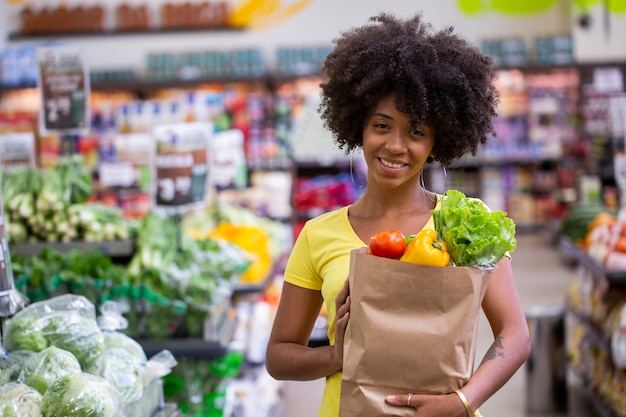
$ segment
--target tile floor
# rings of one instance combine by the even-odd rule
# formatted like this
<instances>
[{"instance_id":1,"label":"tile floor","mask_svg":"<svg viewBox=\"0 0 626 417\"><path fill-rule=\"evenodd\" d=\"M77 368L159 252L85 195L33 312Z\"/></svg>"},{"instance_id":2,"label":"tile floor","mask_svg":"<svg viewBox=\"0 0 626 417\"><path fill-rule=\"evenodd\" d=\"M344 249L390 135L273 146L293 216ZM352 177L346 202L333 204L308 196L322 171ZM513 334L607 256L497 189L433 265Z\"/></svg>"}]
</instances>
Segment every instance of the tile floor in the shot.
<instances>
[{"instance_id":1,"label":"tile floor","mask_svg":"<svg viewBox=\"0 0 626 417\"><path fill-rule=\"evenodd\" d=\"M529 309L535 306L563 306L568 287L576 275L576 269L567 263L554 244L543 233L526 233L518 235L518 247L513 255L513 265L522 302L525 309ZM568 413L530 413L527 408L526 384L528 380L529 372L525 364L508 382L507 384L481 407L481 413L486 417L524 417L532 415L539 415L543 417L572 416L581 417L594 415L586 397L574 383L569 382L568 397ZM284 400L277 417L316 417L323 386L323 380L305 382L287 382L284 386ZM480 327L477 352L485 352L493 340L486 320L483 316Z\"/></svg>"}]
</instances>

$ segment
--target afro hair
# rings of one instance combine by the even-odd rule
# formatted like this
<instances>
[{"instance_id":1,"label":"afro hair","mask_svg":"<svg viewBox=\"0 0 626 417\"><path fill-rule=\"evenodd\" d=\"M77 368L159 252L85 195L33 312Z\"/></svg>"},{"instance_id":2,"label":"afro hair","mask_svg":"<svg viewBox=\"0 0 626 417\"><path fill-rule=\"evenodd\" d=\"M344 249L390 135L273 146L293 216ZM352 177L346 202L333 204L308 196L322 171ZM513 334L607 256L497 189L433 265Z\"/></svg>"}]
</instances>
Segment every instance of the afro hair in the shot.
<instances>
[{"instance_id":1,"label":"afro hair","mask_svg":"<svg viewBox=\"0 0 626 417\"><path fill-rule=\"evenodd\" d=\"M348 30L334 40L334 47L327 57L322 68L324 79L320 85L322 98L319 110L325 126L332 132L336 144L347 153L362 146L362 136L365 123L375 105L389 94L395 93L397 109L407 114L414 123L427 125L435 131L434 159L445 167L468 153L476 154L479 145L485 143L490 135L495 135L491 119L495 118L499 95L494 85L495 71L491 58L481 53L479 49L456 34L452 27L437 31L418 14L405 20L383 13L369 19L368 24Z\"/></svg>"}]
</instances>

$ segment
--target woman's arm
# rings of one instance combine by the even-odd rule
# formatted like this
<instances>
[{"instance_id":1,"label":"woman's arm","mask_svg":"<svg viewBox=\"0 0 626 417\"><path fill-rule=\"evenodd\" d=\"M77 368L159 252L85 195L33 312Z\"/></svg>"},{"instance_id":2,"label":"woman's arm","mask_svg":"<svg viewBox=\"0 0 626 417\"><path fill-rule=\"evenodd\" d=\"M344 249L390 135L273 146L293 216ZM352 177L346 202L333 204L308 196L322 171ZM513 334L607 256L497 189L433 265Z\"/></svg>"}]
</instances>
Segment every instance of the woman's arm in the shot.
<instances>
[{"instance_id":1,"label":"woman's arm","mask_svg":"<svg viewBox=\"0 0 626 417\"><path fill-rule=\"evenodd\" d=\"M323 300L320 292L299 287L285 282L283 286L281 297L266 351L266 367L271 376L279 380L312 380L328 376L342 369L343 353L343 336L349 315L349 293L347 281L335 300L338 320L335 329L335 345L311 348L307 346L315 321L318 317Z\"/></svg>"},{"instance_id":2,"label":"woman's arm","mask_svg":"<svg viewBox=\"0 0 626 417\"><path fill-rule=\"evenodd\" d=\"M494 341L484 357L481 363L462 390L473 410L477 408L502 387L524 363L529 356L531 348L528 325L521 304L515 282L510 259L505 257L499 262L497 267L492 273L482 305L486 316L490 324L494 337Z\"/></svg>"}]
</instances>

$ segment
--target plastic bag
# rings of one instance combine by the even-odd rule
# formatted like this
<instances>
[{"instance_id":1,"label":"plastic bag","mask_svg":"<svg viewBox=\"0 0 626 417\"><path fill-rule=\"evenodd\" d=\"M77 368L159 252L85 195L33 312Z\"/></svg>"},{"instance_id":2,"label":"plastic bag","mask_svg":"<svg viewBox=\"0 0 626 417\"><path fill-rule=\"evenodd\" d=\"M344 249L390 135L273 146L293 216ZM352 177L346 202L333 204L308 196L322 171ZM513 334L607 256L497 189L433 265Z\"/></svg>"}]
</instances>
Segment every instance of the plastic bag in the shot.
<instances>
[{"instance_id":1,"label":"plastic bag","mask_svg":"<svg viewBox=\"0 0 626 417\"><path fill-rule=\"evenodd\" d=\"M70 373L80 373L82 370L78 361L74 355L67 351L54 346L50 346L40 352L35 353L24 362L24 382L31 387L37 389L37 391L43 395L49 386L59 378Z\"/></svg>"},{"instance_id":2,"label":"plastic bag","mask_svg":"<svg viewBox=\"0 0 626 417\"><path fill-rule=\"evenodd\" d=\"M36 390L22 383L12 382L0 386L0 417L41 417L41 411L42 395Z\"/></svg>"},{"instance_id":3,"label":"plastic bag","mask_svg":"<svg viewBox=\"0 0 626 417\"><path fill-rule=\"evenodd\" d=\"M81 373L69 374L58 379L50 386L43 396L42 403L42 414L48 417L82 416L97 417L117 417L124 415L121 395L106 379L87 373Z\"/></svg>"},{"instance_id":4,"label":"plastic bag","mask_svg":"<svg viewBox=\"0 0 626 417\"><path fill-rule=\"evenodd\" d=\"M102 333L96 322L94 305L83 296L66 294L47 300L33 303L17 313L5 323L4 335L5 334L4 346L7 351L22 350L30 350L38 352L49 346L54 346L71 352L78 360L82 367L102 354L104 341Z\"/></svg>"}]
</instances>

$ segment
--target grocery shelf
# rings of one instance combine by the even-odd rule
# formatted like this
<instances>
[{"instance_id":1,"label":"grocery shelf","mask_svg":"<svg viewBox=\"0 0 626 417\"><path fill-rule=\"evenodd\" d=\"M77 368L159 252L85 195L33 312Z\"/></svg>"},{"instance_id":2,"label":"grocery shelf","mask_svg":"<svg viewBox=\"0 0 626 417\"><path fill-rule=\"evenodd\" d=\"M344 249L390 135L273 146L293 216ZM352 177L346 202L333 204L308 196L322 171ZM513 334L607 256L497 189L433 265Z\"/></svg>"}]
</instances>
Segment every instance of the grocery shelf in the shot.
<instances>
[{"instance_id":1,"label":"grocery shelf","mask_svg":"<svg viewBox=\"0 0 626 417\"><path fill-rule=\"evenodd\" d=\"M52 249L61 252L66 252L74 250L85 251L100 249L105 254L112 257L126 257L131 256L134 252L134 240L130 239L126 240L93 242L80 241L62 242L41 242L9 243L10 252L24 257L40 255L44 248Z\"/></svg>"},{"instance_id":2,"label":"grocery shelf","mask_svg":"<svg viewBox=\"0 0 626 417\"><path fill-rule=\"evenodd\" d=\"M602 277L611 285L626 285L626 270L608 270L598 261L592 258L577 246L568 238L561 238L559 242L559 249L564 257L570 260L575 260L592 272L595 276Z\"/></svg>"},{"instance_id":3,"label":"grocery shelf","mask_svg":"<svg viewBox=\"0 0 626 417\"><path fill-rule=\"evenodd\" d=\"M183 34L206 33L231 32L242 32L245 28L233 27L227 27L216 27L204 28L200 27L192 28L163 28L135 30L112 30L90 31L77 31L61 33L27 33L15 32L9 33L8 38L11 41L24 40L41 40L71 38L88 38L103 37L136 36L140 35L145 36Z\"/></svg>"},{"instance_id":4,"label":"grocery shelf","mask_svg":"<svg viewBox=\"0 0 626 417\"><path fill-rule=\"evenodd\" d=\"M164 350L169 350L176 358L189 358L209 360L221 358L228 352L228 346L219 342L213 341L207 341L201 338L173 338L169 339L137 339L137 341L143 348L148 358Z\"/></svg>"},{"instance_id":5,"label":"grocery shelf","mask_svg":"<svg viewBox=\"0 0 626 417\"><path fill-rule=\"evenodd\" d=\"M588 376L580 369L576 368L572 366L569 366L570 371L569 375L571 375L578 379L583 392L585 393L590 400L593 409L597 415L597 417L622 417L624 416L619 416L612 412L603 402L599 400L597 393L594 389L592 385L593 385Z\"/></svg>"}]
</instances>

